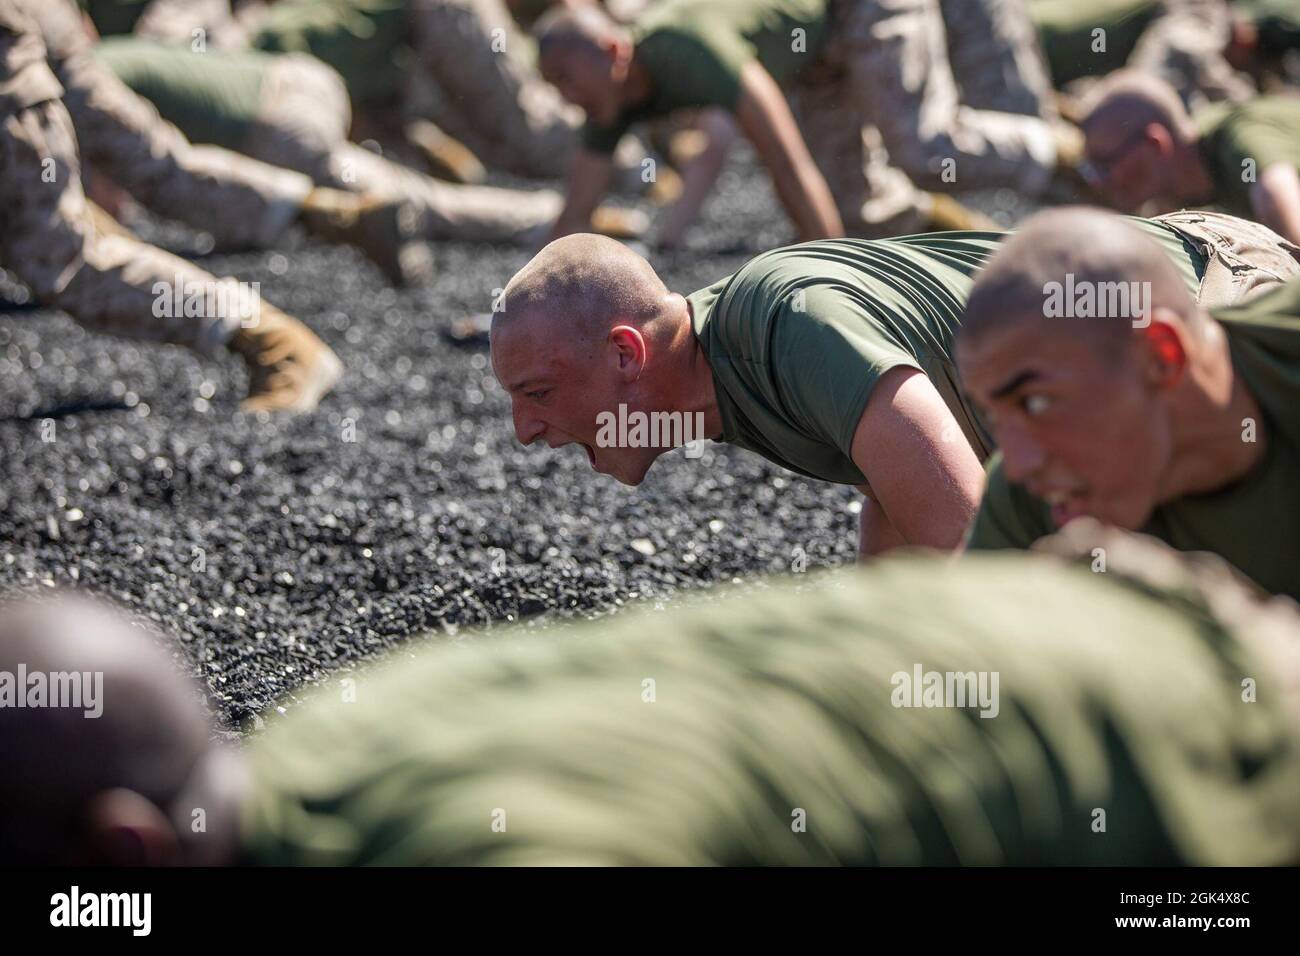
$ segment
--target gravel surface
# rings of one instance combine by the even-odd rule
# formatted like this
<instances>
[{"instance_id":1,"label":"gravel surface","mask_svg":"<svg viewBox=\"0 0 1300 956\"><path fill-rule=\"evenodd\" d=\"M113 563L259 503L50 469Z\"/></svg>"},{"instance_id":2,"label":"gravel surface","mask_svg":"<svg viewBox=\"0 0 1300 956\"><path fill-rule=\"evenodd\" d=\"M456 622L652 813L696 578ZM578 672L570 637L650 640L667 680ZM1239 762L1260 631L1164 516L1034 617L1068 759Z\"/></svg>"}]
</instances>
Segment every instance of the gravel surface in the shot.
<instances>
[{"instance_id":1,"label":"gravel surface","mask_svg":"<svg viewBox=\"0 0 1300 956\"><path fill-rule=\"evenodd\" d=\"M110 597L179 639L176 659L209 687L222 725L237 731L268 707L292 702L294 691L404 641L463 641L467 629L526 619L536 628L567 616L597 617L638 601L661 603L681 590L773 572L847 562L853 557L857 506L853 490L804 480L745 452L710 443L702 458L666 455L637 490L591 472L581 449L521 448L514 439L507 400L491 374L486 347L453 346L443 333L458 316L489 311L493 295L527 259L526 251L448 242L437 247L438 280L423 290L395 291L354 251L295 238L279 252L205 256L206 237L171 225L145 224L141 233L216 272L260 283L264 297L312 326L342 356L349 373L316 414L295 420L262 420L236 412L247 383L239 361L207 362L184 350L90 335L62 315L26 306L26 290L0 275L0 590L74 586ZM654 261L670 287L687 293L734 270L757 252L792 240L769 185L743 154L725 175L688 250ZM1007 193L982 204L1004 219L1016 211Z\"/></svg>"}]
</instances>

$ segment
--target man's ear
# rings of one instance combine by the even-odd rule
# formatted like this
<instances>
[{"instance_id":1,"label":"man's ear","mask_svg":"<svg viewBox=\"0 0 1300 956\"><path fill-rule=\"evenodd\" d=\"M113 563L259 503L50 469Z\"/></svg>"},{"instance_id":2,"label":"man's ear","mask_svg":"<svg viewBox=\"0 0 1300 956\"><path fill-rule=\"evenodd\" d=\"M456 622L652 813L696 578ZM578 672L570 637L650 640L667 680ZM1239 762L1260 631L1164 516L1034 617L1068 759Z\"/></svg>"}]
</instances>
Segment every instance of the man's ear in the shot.
<instances>
[{"instance_id":1,"label":"man's ear","mask_svg":"<svg viewBox=\"0 0 1300 956\"><path fill-rule=\"evenodd\" d=\"M86 824L90 855L94 863L115 866L159 866L174 865L180 862L180 847L177 833L167 816L149 799L129 789L117 788L98 793L87 807Z\"/></svg>"},{"instance_id":2,"label":"man's ear","mask_svg":"<svg viewBox=\"0 0 1300 956\"><path fill-rule=\"evenodd\" d=\"M626 79L630 70L634 46L629 37L620 34L616 34L602 40L602 50L610 60L611 68L611 80L621 83Z\"/></svg>"},{"instance_id":3,"label":"man's ear","mask_svg":"<svg viewBox=\"0 0 1300 956\"><path fill-rule=\"evenodd\" d=\"M1169 129L1162 124L1153 122L1147 124L1145 131L1145 139L1154 145L1162 159L1167 159L1173 154L1175 144L1173 136Z\"/></svg>"},{"instance_id":4,"label":"man's ear","mask_svg":"<svg viewBox=\"0 0 1300 956\"><path fill-rule=\"evenodd\" d=\"M1149 325L1140 330L1143 340L1146 367L1148 380L1158 388L1167 389L1179 383L1184 375L1188 361L1184 337L1184 329L1174 313L1165 307L1157 306L1152 311Z\"/></svg>"},{"instance_id":5,"label":"man's ear","mask_svg":"<svg viewBox=\"0 0 1300 956\"><path fill-rule=\"evenodd\" d=\"M634 382L640 377L648 358L648 349L647 344L640 330L628 325L618 325L610 330L608 341L612 348L618 364L618 371L628 383Z\"/></svg>"}]
</instances>

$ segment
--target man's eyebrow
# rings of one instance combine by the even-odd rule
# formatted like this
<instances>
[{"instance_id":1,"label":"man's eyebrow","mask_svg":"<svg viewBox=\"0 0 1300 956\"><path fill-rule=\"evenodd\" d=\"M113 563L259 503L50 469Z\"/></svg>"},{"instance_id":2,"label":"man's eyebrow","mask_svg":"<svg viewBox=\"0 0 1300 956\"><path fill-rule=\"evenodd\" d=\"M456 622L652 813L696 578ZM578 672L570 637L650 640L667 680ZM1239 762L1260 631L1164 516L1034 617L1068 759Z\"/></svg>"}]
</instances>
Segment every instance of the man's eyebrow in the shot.
<instances>
[{"instance_id":1,"label":"man's eyebrow","mask_svg":"<svg viewBox=\"0 0 1300 956\"><path fill-rule=\"evenodd\" d=\"M990 393L991 398L997 399L1002 398L1015 391L1026 384L1042 377L1038 371L1026 370L1019 373L1010 380Z\"/></svg>"}]
</instances>

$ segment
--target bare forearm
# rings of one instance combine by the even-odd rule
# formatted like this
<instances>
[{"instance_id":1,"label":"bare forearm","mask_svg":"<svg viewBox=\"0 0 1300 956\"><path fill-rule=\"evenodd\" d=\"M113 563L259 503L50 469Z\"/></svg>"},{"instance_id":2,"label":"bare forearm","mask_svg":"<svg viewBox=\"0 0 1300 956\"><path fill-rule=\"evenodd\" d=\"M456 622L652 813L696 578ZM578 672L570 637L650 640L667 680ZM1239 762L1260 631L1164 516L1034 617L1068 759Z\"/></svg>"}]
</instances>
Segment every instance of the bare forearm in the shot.
<instances>
[{"instance_id":1,"label":"bare forearm","mask_svg":"<svg viewBox=\"0 0 1300 956\"><path fill-rule=\"evenodd\" d=\"M860 561L865 561L907 544L878 503L868 495L863 502L859 525L859 541L858 556Z\"/></svg>"},{"instance_id":2,"label":"bare forearm","mask_svg":"<svg viewBox=\"0 0 1300 956\"><path fill-rule=\"evenodd\" d=\"M612 174L612 158L585 150L579 150L572 161L567 182L564 206L547 240L551 241L571 233L590 230L592 215L607 191Z\"/></svg>"},{"instance_id":3,"label":"bare forearm","mask_svg":"<svg viewBox=\"0 0 1300 956\"><path fill-rule=\"evenodd\" d=\"M681 195L664 213L658 230L658 241L661 246L672 248L680 243L686 230L697 217L726 162L736 132L727 119L725 127L720 123L709 124L702 130L708 136L706 148L683 163L681 168L683 186Z\"/></svg>"},{"instance_id":4,"label":"bare forearm","mask_svg":"<svg viewBox=\"0 0 1300 956\"><path fill-rule=\"evenodd\" d=\"M1300 244L1300 171L1288 164L1273 164L1265 169L1250 193L1251 202L1256 214L1262 222L1291 242Z\"/></svg>"}]
</instances>

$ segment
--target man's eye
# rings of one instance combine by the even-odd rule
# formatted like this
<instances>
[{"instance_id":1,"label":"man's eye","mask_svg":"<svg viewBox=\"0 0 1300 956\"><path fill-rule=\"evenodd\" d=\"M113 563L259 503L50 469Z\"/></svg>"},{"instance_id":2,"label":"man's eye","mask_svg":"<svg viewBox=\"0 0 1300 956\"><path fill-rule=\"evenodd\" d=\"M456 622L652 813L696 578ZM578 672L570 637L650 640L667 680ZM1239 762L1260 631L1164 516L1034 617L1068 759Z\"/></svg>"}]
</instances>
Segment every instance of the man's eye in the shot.
<instances>
[{"instance_id":1,"label":"man's eye","mask_svg":"<svg viewBox=\"0 0 1300 956\"><path fill-rule=\"evenodd\" d=\"M1025 412L1031 416L1037 416L1043 414L1050 408L1051 402L1048 397L1040 394L1032 394L1024 397L1022 402Z\"/></svg>"},{"instance_id":2,"label":"man's eye","mask_svg":"<svg viewBox=\"0 0 1300 956\"><path fill-rule=\"evenodd\" d=\"M541 400L545 395L549 394L550 389L542 389L527 393L528 397L536 401Z\"/></svg>"}]
</instances>

